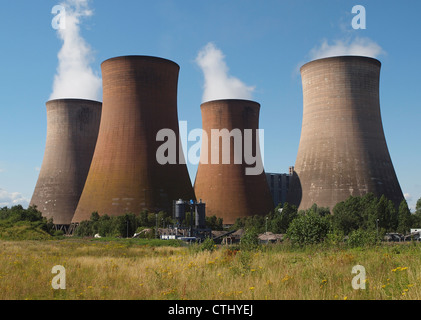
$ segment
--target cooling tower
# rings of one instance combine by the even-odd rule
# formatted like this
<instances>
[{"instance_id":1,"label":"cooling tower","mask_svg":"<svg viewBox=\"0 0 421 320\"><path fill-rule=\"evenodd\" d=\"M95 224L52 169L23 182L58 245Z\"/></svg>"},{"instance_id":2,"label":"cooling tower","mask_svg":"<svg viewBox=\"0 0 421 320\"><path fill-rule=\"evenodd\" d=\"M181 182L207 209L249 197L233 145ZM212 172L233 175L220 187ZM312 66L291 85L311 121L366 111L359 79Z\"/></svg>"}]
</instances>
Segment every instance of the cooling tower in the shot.
<instances>
[{"instance_id":1,"label":"cooling tower","mask_svg":"<svg viewBox=\"0 0 421 320\"><path fill-rule=\"evenodd\" d=\"M267 215L273 208L273 203L263 167L260 149L256 137L259 124L259 117L260 105L256 102L245 100L217 100L204 103L201 106L203 129L201 156L195 182L195 193L197 199L202 199L206 204L206 215L222 218L224 224L233 224L237 218L255 215ZM250 154L256 157L254 165L246 155ZM247 132L251 134L251 139L246 138ZM220 138L217 134L225 132ZM247 172L251 168L256 172Z\"/></svg>"},{"instance_id":2,"label":"cooling tower","mask_svg":"<svg viewBox=\"0 0 421 320\"><path fill-rule=\"evenodd\" d=\"M378 197L384 195L398 206L404 198L390 157L382 125L379 97L379 83L381 64L377 59L354 56L342 56L316 60L305 64L301 69L303 92L303 116L301 138L293 178L290 189L288 202L299 205L299 209L307 209L315 203L319 206L333 208L337 203L345 200L350 196L362 196L368 193L373 193Z\"/></svg>"},{"instance_id":3,"label":"cooling tower","mask_svg":"<svg viewBox=\"0 0 421 320\"><path fill-rule=\"evenodd\" d=\"M40 174L31 200L30 205L36 205L46 218L52 218L54 224L64 226L70 225L86 180L97 140L101 115L101 103L87 100L71 99L50 100L46 103L47 113L47 135L45 152Z\"/></svg>"},{"instance_id":4,"label":"cooling tower","mask_svg":"<svg viewBox=\"0 0 421 320\"><path fill-rule=\"evenodd\" d=\"M177 107L177 94L179 67L176 63L162 58L143 56L126 56L109 59L102 63L103 93L103 109L98 140L86 184L72 223L89 220L92 212L96 211L101 215L118 216L129 212L137 214L146 209L153 213L163 210L171 213L173 200L182 199L194 199L194 192L184 159L174 164L160 164L157 159L157 151L164 141L157 141L157 134L163 128L175 133L177 151L180 143Z\"/></svg>"}]
</instances>

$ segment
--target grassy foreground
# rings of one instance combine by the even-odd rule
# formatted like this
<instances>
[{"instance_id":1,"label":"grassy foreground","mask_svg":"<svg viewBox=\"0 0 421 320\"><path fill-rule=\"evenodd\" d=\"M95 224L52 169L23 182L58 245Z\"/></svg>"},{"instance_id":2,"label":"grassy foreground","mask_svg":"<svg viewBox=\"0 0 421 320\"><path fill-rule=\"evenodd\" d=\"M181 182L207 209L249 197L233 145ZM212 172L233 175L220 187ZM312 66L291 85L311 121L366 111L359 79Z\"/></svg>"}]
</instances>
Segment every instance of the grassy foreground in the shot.
<instances>
[{"instance_id":1,"label":"grassy foreground","mask_svg":"<svg viewBox=\"0 0 421 320\"><path fill-rule=\"evenodd\" d=\"M156 300L169 299L217 300L226 299L312 300L327 299L331 300L356 299L404 299L421 300L421 245L409 243L379 246L367 249L345 249L316 247L304 249L293 249L286 245L269 246L255 252L233 250L228 247L219 247L212 251L201 251L186 247L152 246L132 241L102 241L68 239L53 241L0 241L0 300L45 299L76 300L83 299L152 299ZM66 290L53 290L51 283L54 276L51 271L55 265L63 265L66 270ZM362 265L366 271L365 290L355 290L352 286L352 279L357 275L352 273L352 267Z\"/></svg>"}]
</instances>

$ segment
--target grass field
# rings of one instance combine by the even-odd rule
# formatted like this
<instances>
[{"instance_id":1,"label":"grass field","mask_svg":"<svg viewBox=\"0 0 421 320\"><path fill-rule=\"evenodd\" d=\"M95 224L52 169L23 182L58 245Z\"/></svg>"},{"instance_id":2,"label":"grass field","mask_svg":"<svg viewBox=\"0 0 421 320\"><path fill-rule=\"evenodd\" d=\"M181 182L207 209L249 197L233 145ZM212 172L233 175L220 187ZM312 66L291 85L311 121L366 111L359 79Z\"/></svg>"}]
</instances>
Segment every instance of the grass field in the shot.
<instances>
[{"instance_id":1,"label":"grass field","mask_svg":"<svg viewBox=\"0 0 421 320\"><path fill-rule=\"evenodd\" d=\"M162 246L162 242L148 243L128 240L106 241L74 239L48 241L0 241L0 299L17 300L31 299L88 300L154 299L233 300L263 299L274 300L318 300L322 299L335 300L351 299L366 300L406 299L421 300L421 245L410 243L387 245L362 249L349 249L314 247L303 249L292 248L286 244L265 246L259 251L239 251L231 247L218 247L211 251L199 251L196 247L174 246ZM55 265L64 265L66 272L66 289L54 290L51 284L54 276L51 271ZM357 275L352 273L352 267L362 265L366 272L365 289L353 290L352 279Z\"/></svg>"}]
</instances>

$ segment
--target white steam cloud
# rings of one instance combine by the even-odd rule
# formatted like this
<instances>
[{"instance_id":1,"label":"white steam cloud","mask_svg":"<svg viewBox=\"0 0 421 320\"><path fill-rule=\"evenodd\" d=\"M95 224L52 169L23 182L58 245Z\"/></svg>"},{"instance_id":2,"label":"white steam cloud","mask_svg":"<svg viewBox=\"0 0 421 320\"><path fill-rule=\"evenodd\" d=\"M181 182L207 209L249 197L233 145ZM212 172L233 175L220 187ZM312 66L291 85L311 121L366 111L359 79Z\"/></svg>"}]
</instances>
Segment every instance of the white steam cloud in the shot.
<instances>
[{"instance_id":1,"label":"white steam cloud","mask_svg":"<svg viewBox=\"0 0 421 320\"><path fill-rule=\"evenodd\" d=\"M364 56L374 58L378 58L379 55L385 54L384 50L375 42L368 38L355 38L353 41L349 40L337 40L332 43L334 44L329 44L327 40L324 40L320 46L312 49L310 52L310 57L312 60L336 56L350 55L357 56Z\"/></svg>"},{"instance_id":2,"label":"white steam cloud","mask_svg":"<svg viewBox=\"0 0 421 320\"><path fill-rule=\"evenodd\" d=\"M246 85L238 79L229 75L228 72L229 70L226 64L224 54L212 43L208 43L199 53L196 59L196 62L203 72L204 76L204 91L202 101L203 102L222 99L239 99L252 100L252 94L255 88Z\"/></svg>"},{"instance_id":3,"label":"white steam cloud","mask_svg":"<svg viewBox=\"0 0 421 320\"><path fill-rule=\"evenodd\" d=\"M95 100L100 100L102 82L100 77L93 71L90 65L93 61L93 51L80 34L80 25L83 18L92 16L93 12L89 7L89 0L66 0L61 4L65 9L65 25L57 30L58 37L62 40L63 44L61 49L58 54L58 62L57 72L54 79L53 91L49 99L72 98L77 98Z\"/></svg>"}]
</instances>

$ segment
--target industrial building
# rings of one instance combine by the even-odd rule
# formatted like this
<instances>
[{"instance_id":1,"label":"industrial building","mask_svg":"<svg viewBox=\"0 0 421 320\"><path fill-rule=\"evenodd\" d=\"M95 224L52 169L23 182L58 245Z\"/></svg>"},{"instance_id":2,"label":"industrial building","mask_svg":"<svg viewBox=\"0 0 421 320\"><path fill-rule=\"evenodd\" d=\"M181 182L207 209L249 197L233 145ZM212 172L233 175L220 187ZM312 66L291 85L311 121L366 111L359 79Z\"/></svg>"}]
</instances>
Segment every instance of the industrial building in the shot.
<instances>
[{"instance_id":1,"label":"industrial building","mask_svg":"<svg viewBox=\"0 0 421 320\"><path fill-rule=\"evenodd\" d=\"M294 171L294 167L290 167L288 173L266 173L266 176L270 191L273 201L275 207L279 205L279 204L283 205L287 200L287 195L291 179Z\"/></svg>"},{"instance_id":2,"label":"industrial building","mask_svg":"<svg viewBox=\"0 0 421 320\"><path fill-rule=\"evenodd\" d=\"M350 196L362 196L368 193L373 193L377 196L384 195L397 206L404 198L388 150L382 124L379 97L380 61L372 58L357 56L339 56L312 61L302 66L301 71L303 91L303 115L301 137L293 175L287 201L296 205L301 209L308 209L315 203L319 206L333 208L337 203L345 200Z\"/></svg>"},{"instance_id":3,"label":"industrial building","mask_svg":"<svg viewBox=\"0 0 421 320\"><path fill-rule=\"evenodd\" d=\"M160 238L164 240L177 239L189 242L200 242L207 238L212 238L212 230L206 227L206 205L201 199L197 202L193 200L185 201L187 200L180 199L174 202L174 207L173 218L176 223L165 229L160 229ZM190 212L190 219L187 219L187 212Z\"/></svg>"},{"instance_id":4,"label":"industrial building","mask_svg":"<svg viewBox=\"0 0 421 320\"><path fill-rule=\"evenodd\" d=\"M56 228L66 230L70 225L86 180L97 140L101 116L102 103L94 101L77 99L59 99L46 102L47 116L47 136L43 162L30 204L36 207L48 219L53 219Z\"/></svg>"},{"instance_id":5,"label":"industrial building","mask_svg":"<svg viewBox=\"0 0 421 320\"><path fill-rule=\"evenodd\" d=\"M260 106L257 102L245 100L230 99L226 100L218 100L206 102L201 105L202 119L202 130L209 140L202 139L201 157L194 186L196 197L206 202L206 211L208 216L215 216L223 219L224 225L233 224L238 218L256 215L267 215L274 207L264 170L257 174L247 174L246 169L252 166L246 163L245 153L246 147L251 147L251 153L256 156L256 164L262 162L259 145L256 141L256 135L258 131ZM225 130L231 134L240 133L237 137L228 137L229 148L223 148L223 141L211 142L212 130ZM251 130L253 143L249 146L244 143L246 130ZM229 155L228 161L224 163L223 157L228 151ZM211 161L216 152L218 156L217 163Z\"/></svg>"},{"instance_id":6,"label":"industrial building","mask_svg":"<svg viewBox=\"0 0 421 320\"><path fill-rule=\"evenodd\" d=\"M151 212L165 211L170 212L172 207L172 201L178 199L195 199L193 189L185 161L179 161L175 164L159 164L156 157L157 150L163 142L157 140L157 133L162 129L171 130L175 134L178 151L180 142L177 106L177 95L179 67L176 63L162 58L145 56L125 56L108 59L102 63L103 97L103 110L97 144L85 186L72 221L74 223L89 219L92 212L96 211L101 215L118 216L127 212L138 213L145 209Z\"/></svg>"}]
</instances>

